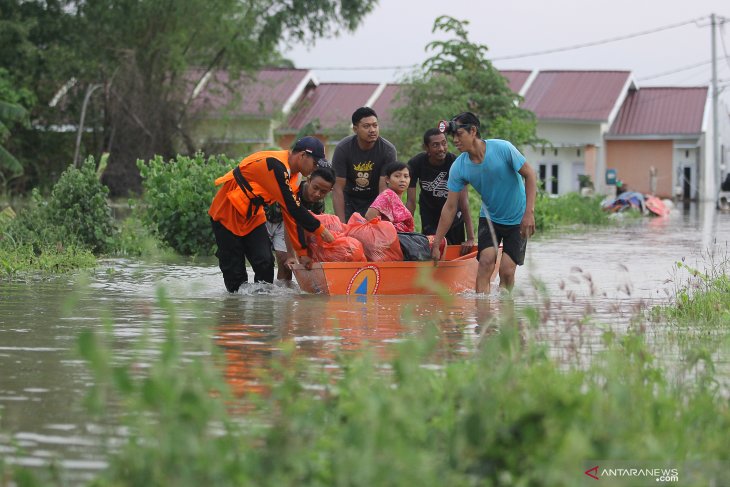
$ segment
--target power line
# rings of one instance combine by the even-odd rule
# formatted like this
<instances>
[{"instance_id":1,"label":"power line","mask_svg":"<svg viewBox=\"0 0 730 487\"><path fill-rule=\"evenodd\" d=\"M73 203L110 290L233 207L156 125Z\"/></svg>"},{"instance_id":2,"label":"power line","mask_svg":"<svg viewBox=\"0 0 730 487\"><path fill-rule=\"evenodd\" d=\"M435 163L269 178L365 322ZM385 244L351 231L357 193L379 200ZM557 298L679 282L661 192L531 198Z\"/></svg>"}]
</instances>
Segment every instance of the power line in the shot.
<instances>
[{"instance_id":1,"label":"power line","mask_svg":"<svg viewBox=\"0 0 730 487\"><path fill-rule=\"evenodd\" d=\"M384 70L389 70L410 69L419 66L418 64L411 64L413 65L389 66L369 66L347 67L326 66L324 67L311 67L308 69L323 71L333 70L336 71L351 71Z\"/></svg>"},{"instance_id":2,"label":"power line","mask_svg":"<svg viewBox=\"0 0 730 487\"><path fill-rule=\"evenodd\" d=\"M682 22L668 25L621 36L614 37L596 41L579 44L558 48L506 56L492 58L492 61L497 61L524 58L573 50L605 44L614 42L638 37L676 28L699 22L707 18L707 16L697 18Z\"/></svg>"},{"instance_id":3,"label":"power line","mask_svg":"<svg viewBox=\"0 0 730 487\"><path fill-rule=\"evenodd\" d=\"M636 79L639 81L643 81L651 79L657 78L684 71L688 70L709 64L713 61L711 59L705 61L667 71Z\"/></svg>"},{"instance_id":4,"label":"power line","mask_svg":"<svg viewBox=\"0 0 730 487\"><path fill-rule=\"evenodd\" d=\"M685 26L694 23L701 27L705 27L710 24L702 25L698 24L709 17L704 16L677 23L663 26L655 28L601 40L567 46L545 50L491 58L490 61L496 61L516 59L536 56L586 48L634 38L652 34L663 31ZM324 71L364 71L387 70L396 70L411 69L419 66L419 64L413 64L409 65L379 66L355 66L351 67L333 66L311 67L308 69ZM719 17L723 22L729 20L724 17Z\"/></svg>"}]
</instances>

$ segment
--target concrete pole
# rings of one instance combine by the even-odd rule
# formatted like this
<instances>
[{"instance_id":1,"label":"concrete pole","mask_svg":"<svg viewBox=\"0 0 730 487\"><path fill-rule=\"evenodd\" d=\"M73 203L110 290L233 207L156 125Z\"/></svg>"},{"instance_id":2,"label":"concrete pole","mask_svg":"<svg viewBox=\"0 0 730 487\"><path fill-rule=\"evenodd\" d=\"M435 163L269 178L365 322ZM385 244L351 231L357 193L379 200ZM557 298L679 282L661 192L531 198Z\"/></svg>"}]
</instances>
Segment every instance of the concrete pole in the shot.
<instances>
[{"instance_id":1,"label":"concrete pole","mask_svg":"<svg viewBox=\"0 0 730 487\"><path fill-rule=\"evenodd\" d=\"M719 131L719 123L718 113L719 97L717 73L716 33L717 27L717 19L715 13L711 14L712 46L711 50L712 62L712 158L713 168L705 177L712 175L713 180L708 182L707 187L710 194L706 195L708 200L717 200L717 184L720 180L720 162Z\"/></svg>"}]
</instances>

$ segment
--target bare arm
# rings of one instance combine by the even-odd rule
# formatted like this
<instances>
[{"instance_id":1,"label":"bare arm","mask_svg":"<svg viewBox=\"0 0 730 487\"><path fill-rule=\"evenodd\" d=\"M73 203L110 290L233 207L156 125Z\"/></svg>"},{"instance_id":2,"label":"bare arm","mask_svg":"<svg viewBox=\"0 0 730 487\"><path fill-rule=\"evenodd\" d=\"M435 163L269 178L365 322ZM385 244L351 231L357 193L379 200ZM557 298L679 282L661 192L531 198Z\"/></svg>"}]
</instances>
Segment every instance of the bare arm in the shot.
<instances>
[{"instance_id":1,"label":"bare arm","mask_svg":"<svg viewBox=\"0 0 730 487\"><path fill-rule=\"evenodd\" d=\"M365 219L369 221L373 219L373 218L380 217L381 215L380 211L372 207L369 207L364 217Z\"/></svg>"},{"instance_id":2,"label":"bare arm","mask_svg":"<svg viewBox=\"0 0 730 487\"><path fill-rule=\"evenodd\" d=\"M519 174L525 178L526 208L520 227L521 235L525 238L531 237L535 232L535 227L534 208L537 190L536 174L531 166L526 161L519 170Z\"/></svg>"},{"instance_id":3,"label":"bare arm","mask_svg":"<svg viewBox=\"0 0 730 487\"><path fill-rule=\"evenodd\" d=\"M406 206L409 211L413 216L415 211L416 205L416 188L409 187L407 190L407 195Z\"/></svg>"},{"instance_id":4,"label":"bare arm","mask_svg":"<svg viewBox=\"0 0 730 487\"><path fill-rule=\"evenodd\" d=\"M441 242L451 226L453 222L458 206L460 192L449 191L446 202L443 207L434 239L432 247L432 258L439 259L441 255L440 250L440 246Z\"/></svg>"},{"instance_id":5,"label":"bare arm","mask_svg":"<svg viewBox=\"0 0 730 487\"><path fill-rule=\"evenodd\" d=\"M345 187L346 179L337 176L335 184L332 191L333 205L334 210L336 216L342 221L340 222L346 223L345 218L344 187Z\"/></svg>"}]
</instances>

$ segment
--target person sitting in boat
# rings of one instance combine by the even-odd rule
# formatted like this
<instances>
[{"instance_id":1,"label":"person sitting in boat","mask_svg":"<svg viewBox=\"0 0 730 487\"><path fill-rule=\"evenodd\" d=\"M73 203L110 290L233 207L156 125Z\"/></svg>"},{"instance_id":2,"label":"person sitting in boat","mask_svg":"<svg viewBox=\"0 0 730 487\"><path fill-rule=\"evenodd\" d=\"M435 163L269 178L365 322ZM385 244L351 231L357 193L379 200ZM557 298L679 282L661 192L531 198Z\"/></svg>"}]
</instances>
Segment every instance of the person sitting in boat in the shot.
<instances>
[{"instance_id":1,"label":"person sitting in boat","mask_svg":"<svg viewBox=\"0 0 730 487\"><path fill-rule=\"evenodd\" d=\"M298 140L290 151L262 151L254 153L243 159L234 169L215 181L220 187L208 211L218 249L216 253L226 289L234 294L248 278L245 259L249 261L255 273L254 281L273 283L274 273L274 259L265 223L264 206L276 202L280 203L286 231L302 264L312 266L311 258L307 256L306 245L298 229L298 225L313 233L326 242L332 242L335 238L309 211L302 207L292 191L289 179L298 173L308 177L319 165L326 164L324 146L321 141L310 135Z\"/></svg>"},{"instance_id":2,"label":"person sitting in boat","mask_svg":"<svg viewBox=\"0 0 730 487\"><path fill-rule=\"evenodd\" d=\"M284 284L292 281L292 273L288 264L296 260L290 242L287 238L283 223L283 218L280 205L276 202L267 206L265 210L267 221L266 225L277 262L277 272L276 279ZM303 182L298 188L297 193L302 206L313 213L318 215L325 212L325 198L331 191L335 182L335 173L329 166L320 166L315 169L310 176L308 181Z\"/></svg>"},{"instance_id":3,"label":"person sitting in boat","mask_svg":"<svg viewBox=\"0 0 730 487\"><path fill-rule=\"evenodd\" d=\"M398 232L414 232L415 228L413 216L402 201L402 194L407 191L410 183L410 171L408 166L404 163L396 161L388 164L384 167L385 182L387 187L384 191L377 196L365 214L365 219L370 220L379 216L383 220L391 222Z\"/></svg>"}]
</instances>

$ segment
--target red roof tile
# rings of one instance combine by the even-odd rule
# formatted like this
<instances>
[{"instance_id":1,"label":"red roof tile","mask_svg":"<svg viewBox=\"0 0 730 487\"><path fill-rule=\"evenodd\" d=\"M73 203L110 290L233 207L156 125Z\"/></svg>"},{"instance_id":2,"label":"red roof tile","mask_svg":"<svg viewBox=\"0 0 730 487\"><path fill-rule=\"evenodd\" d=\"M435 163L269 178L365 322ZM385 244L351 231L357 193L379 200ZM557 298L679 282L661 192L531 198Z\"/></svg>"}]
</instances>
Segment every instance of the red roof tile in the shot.
<instances>
[{"instance_id":1,"label":"red roof tile","mask_svg":"<svg viewBox=\"0 0 730 487\"><path fill-rule=\"evenodd\" d=\"M650 87L630 91L609 131L608 136L657 135L668 135L697 134L701 133L704 114L708 91L708 87Z\"/></svg>"},{"instance_id":2,"label":"red roof tile","mask_svg":"<svg viewBox=\"0 0 730 487\"><path fill-rule=\"evenodd\" d=\"M291 116L283 129L298 130L315 119L319 120L321 129L330 129L345 126L350 127L352 114L358 107L364 106L377 88L379 84L371 83L320 83L315 90L311 90L300 102L296 104Z\"/></svg>"},{"instance_id":3,"label":"red roof tile","mask_svg":"<svg viewBox=\"0 0 730 487\"><path fill-rule=\"evenodd\" d=\"M208 110L212 113L225 112L230 115L270 116L279 112L309 74L309 70L303 69L275 68L266 68L250 76L242 74L240 79L232 80L226 71L219 71L213 72L210 78L193 102L195 108ZM191 83L197 83L202 73L197 71L190 74Z\"/></svg>"},{"instance_id":4,"label":"red roof tile","mask_svg":"<svg viewBox=\"0 0 730 487\"><path fill-rule=\"evenodd\" d=\"M398 84L388 84L374 103L372 107L378 115L380 125L384 125L386 126L392 123L392 112L403 104L403 100L397 99L396 98L398 91L402 86Z\"/></svg>"},{"instance_id":5,"label":"red roof tile","mask_svg":"<svg viewBox=\"0 0 730 487\"><path fill-rule=\"evenodd\" d=\"M612 111L620 98L630 76L630 71L541 71L529 87L521 106L534 112L538 120L567 120L590 121L607 121Z\"/></svg>"},{"instance_id":6,"label":"red roof tile","mask_svg":"<svg viewBox=\"0 0 730 487\"><path fill-rule=\"evenodd\" d=\"M513 92L518 94L531 74L531 70L499 70L500 73L507 79L509 87Z\"/></svg>"}]
</instances>

